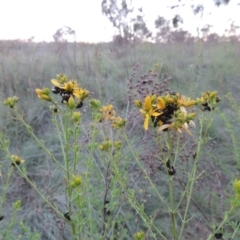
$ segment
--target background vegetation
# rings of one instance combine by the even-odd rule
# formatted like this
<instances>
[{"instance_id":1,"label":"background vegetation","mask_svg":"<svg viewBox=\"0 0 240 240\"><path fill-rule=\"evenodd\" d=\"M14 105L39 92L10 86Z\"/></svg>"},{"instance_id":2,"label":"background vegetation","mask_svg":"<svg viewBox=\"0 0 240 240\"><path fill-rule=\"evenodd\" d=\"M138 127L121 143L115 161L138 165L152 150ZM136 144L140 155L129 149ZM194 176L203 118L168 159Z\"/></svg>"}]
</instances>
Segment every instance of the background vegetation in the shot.
<instances>
[{"instance_id":1,"label":"background vegetation","mask_svg":"<svg viewBox=\"0 0 240 240\"><path fill-rule=\"evenodd\" d=\"M210 134L213 139L206 148L200 162L200 170L206 170L205 177L197 182L192 203L191 213L199 212L193 226L189 226L189 236L183 236L187 239L203 239L211 230L203 225L204 221L209 223L221 217L228 204L225 200L232 190L232 181L239 177L240 163L240 105L240 43L235 39L227 39L219 38L206 41L195 39L165 43L142 43L118 42L94 44L58 42L52 43L40 43L12 41L0 41L0 102L7 97L15 95L21 98L19 102L25 119L33 128L39 137L58 155L58 148L50 121L50 113L47 105L38 99L35 93L36 88L51 87L50 79L54 78L57 73L65 73L69 78L77 79L81 86L89 90L94 98L98 98L104 103L112 102L124 118L130 92L128 85L130 78L135 84L142 79L149 79L149 71L156 73L154 80L157 84L169 78L168 89L195 98L202 92L206 90L217 90L222 100L219 106L219 110L214 116L214 122L210 130ZM46 195L58 201L61 206L64 198L62 192L62 180L60 175L53 167L50 161L31 140L25 130L9 118L6 107L0 104L0 129L10 137L12 151L22 156L26 161L26 165L31 178L45 191ZM54 224L55 219L52 212L41 203L37 195L26 182L22 180L16 173L11 180L10 187L7 193L7 201L4 206L4 220L0 225L0 232L4 225L4 221L11 217L12 211L12 203L18 199L22 199L22 207L18 217L26 220L26 224L32 229L43 233L46 222L51 230L51 234L41 239L68 239L67 236L59 236L59 228ZM146 192L139 197L150 213L156 203L150 199L151 191L146 188ZM2 171L8 162L0 152ZM191 153L190 150L181 156L186 164ZM142 179L136 187L140 189L145 183ZM233 219L239 219L240 213L236 212ZM86 103L83 110L87 114L88 108ZM144 153L140 144L138 151ZM146 161L148 156L143 156L142 161ZM19 229L14 227L14 232L18 233ZM159 178L158 171L153 177ZM163 183L159 182L160 189Z\"/></svg>"}]
</instances>

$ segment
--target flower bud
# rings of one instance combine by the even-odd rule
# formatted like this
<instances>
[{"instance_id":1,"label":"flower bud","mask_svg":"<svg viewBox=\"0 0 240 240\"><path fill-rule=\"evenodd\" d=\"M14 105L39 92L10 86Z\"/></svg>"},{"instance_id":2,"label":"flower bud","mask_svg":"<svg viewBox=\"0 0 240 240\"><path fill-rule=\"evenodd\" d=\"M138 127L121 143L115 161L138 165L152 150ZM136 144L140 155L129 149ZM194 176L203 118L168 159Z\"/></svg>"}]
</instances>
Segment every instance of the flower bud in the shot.
<instances>
[{"instance_id":1,"label":"flower bud","mask_svg":"<svg viewBox=\"0 0 240 240\"><path fill-rule=\"evenodd\" d=\"M4 103L3 101L4 105L11 107L9 108L14 108L15 104L18 102L18 97L14 96L15 97L8 97L5 101L4 99Z\"/></svg>"},{"instance_id":2,"label":"flower bud","mask_svg":"<svg viewBox=\"0 0 240 240\"><path fill-rule=\"evenodd\" d=\"M68 106L71 110L75 109L75 102L73 97L71 95L70 98L68 100Z\"/></svg>"},{"instance_id":3,"label":"flower bud","mask_svg":"<svg viewBox=\"0 0 240 240\"><path fill-rule=\"evenodd\" d=\"M90 107L94 110L98 110L100 108L101 104L101 102L97 99L93 99L89 101Z\"/></svg>"},{"instance_id":4,"label":"flower bud","mask_svg":"<svg viewBox=\"0 0 240 240\"><path fill-rule=\"evenodd\" d=\"M13 208L16 210L20 209L21 205L21 200L17 200L17 201L13 203Z\"/></svg>"},{"instance_id":5,"label":"flower bud","mask_svg":"<svg viewBox=\"0 0 240 240\"><path fill-rule=\"evenodd\" d=\"M73 121L76 123L78 123L81 119L81 113L79 112L74 112L72 116Z\"/></svg>"},{"instance_id":6,"label":"flower bud","mask_svg":"<svg viewBox=\"0 0 240 240\"><path fill-rule=\"evenodd\" d=\"M76 186L80 186L82 183L82 177L80 175L76 175L72 177L72 180L75 185Z\"/></svg>"},{"instance_id":7,"label":"flower bud","mask_svg":"<svg viewBox=\"0 0 240 240\"><path fill-rule=\"evenodd\" d=\"M50 101L51 101L50 92L51 91L47 88L42 89L44 90L38 89L35 90L37 94L38 97L43 100Z\"/></svg>"},{"instance_id":8,"label":"flower bud","mask_svg":"<svg viewBox=\"0 0 240 240\"><path fill-rule=\"evenodd\" d=\"M233 183L233 187L236 194L237 195L239 195L240 197L240 180L235 179Z\"/></svg>"},{"instance_id":9,"label":"flower bud","mask_svg":"<svg viewBox=\"0 0 240 240\"><path fill-rule=\"evenodd\" d=\"M137 100L134 100L134 104L138 107L142 107L142 105L141 101Z\"/></svg>"}]
</instances>

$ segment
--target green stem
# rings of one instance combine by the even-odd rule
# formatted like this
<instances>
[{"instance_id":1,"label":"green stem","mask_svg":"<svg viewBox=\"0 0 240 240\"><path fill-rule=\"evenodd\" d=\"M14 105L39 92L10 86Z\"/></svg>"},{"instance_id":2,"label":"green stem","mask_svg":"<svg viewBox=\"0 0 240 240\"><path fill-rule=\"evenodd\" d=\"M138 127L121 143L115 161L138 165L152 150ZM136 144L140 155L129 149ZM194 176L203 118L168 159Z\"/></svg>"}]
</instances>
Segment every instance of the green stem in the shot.
<instances>
[{"instance_id":1,"label":"green stem","mask_svg":"<svg viewBox=\"0 0 240 240\"><path fill-rule=\"evenodd\" d=\"M156 188L155 184L153 183L146 170L147 169L143 167L135 153L132 148L128 138L126 135L126 133L123 134L125 140L126 140L127 143L129 148L130 148L132 155L133 153L134 158L140 167L144 174L144 175L149 182L151 186L161 201L165 206L168 210L168 211L172 211L171 210L168 205L164 199L160 194L158 190Z\"/></svg>"},{"instance_id":2,"label":"green stem","mask_svg":"<svg viewBox=\"0 0 240 240\"><path fill-rule=\"evenodd\" d=\"M233 233L231 237L231 239L234 239L235 236L238 232L239 228L239 224L237 224L237 226Z\"/></svg>"},{"instance_id":3,"label":"green stem","mask_svg":"<svg viewBox=\"0 0 240 240\"><path fill-rule=\"evenodd\" d=\"M173 176L172 176L167 173L168 175L169 189L170 205L171 211L170 211L172 223L172 230L173 238L176 239L176 214L174 204L174 198L173 181ZM170 163L172 162L172 158L173 144L173 139L171 139L169 130L168 132L168 156L167 161L170 161Z\"/></svg>"},{"instance_id":4,"label":"green stem","mask_svg":"<svg viewBox=\"0 0 240 240\"><path fill-rule=\"evenodd\" d=\"M78 154L80 151L78 141L78 136L80 133L79 129L79 125L75 125L74 130L74 137L73 135L74 140L72 141L74 141L73 145L74 151L73 169L73 174L76 174L76 168L79 156L79 154Z\"/></svg>"},{"instance_id":5,"label":"green stem","mask_svg":"<svg viewBox=\"0 0 240 240\"><path fill-rule=\"evenodd\" d=\"M193 192L195 182L197 178L196 176L198 164L198 160L199 160L202 149L203 146L207 139L207 135L209 128L211 124L211 120L207 122L206 128L203 135L204 116L202 115L200 123L200 127L198 143L196 154L196 156L192 170L189 176L189 181L188 179L187 187L189 187L189 189L188 191L186 187L187 198L187 202L185 210L183 219L182 220L182 225L178 239L180 240L182 239L182 235L185 228L186 223L188 222L187 219L189 209ZM211 113L210 116L210 120L212 116L212 114ZM189 184L190 181L190 186Z\"/></svg>"},{"instance_id":6,"label":"green stem","mask_svg":"<svg viewBox=\"0 0 240 240\"><path fill-rule=\"evenodd\" d=\"M13 232L12 230L16 221L18 209L14 209L13 217L12 218L9 225L7 227L7 233L3 233L5 234L3 235L5 239L11 239L12 232Z\"/></svg>"},{"instance_id":7,"label":"green stem","mask_svg":"<svg viewBox=\"0 0 240 240\"><path fill-rule=\"evenodd\" d=\"M2 196L0 199L1 200L0 205L0 215L2 212L2 205L6 200L6 193L8 188L9 188L11 176L13 171L13 170L12 166L11 168L9 168L7 175L7 179L5 184L4 184ZM0 141L2 145L2 141L0 139Z\"/></svg>"},{"instance_id":8,"label":"green stem","mask_svg":"<svg viewBox=\"0 0 240 240\"><path fill-rule=\"evenodd\" d=\"M171 211L172 225L172 229L173 239L176 239L176 213L174 207L175 209L174 205L174 201L173 186L173 177L171 176L169 176L169 185L170 199Z\"/></svg>"},{"instance_id":9,"label":"green stem","mask_svg":"<svg viewBox=\"0 0 240 240\"><path fill-rule=\"evenodd\" d=\"M196 173L197 167L197 161L195 161L192 171L190 175L190 180L189 180L190 182L189 191L187 195L187 204L185 210L183 219L182 224L182 225L178 239L181 240L182 238L183 231L187 222L187 218L188 212L190 206L191 198L193 192L193 188L194 186Z\"/></svg>"},{"instance_id":10,"label":"green stem","mask_svg":"<svg viewBox=\"0 0 240 240\"><path fill-rule=\"evenodd\" d=\"M66 171L67 190L67 194L68 210L70 217L72 214L72 203L71 199L72 193L72 188L68 186L71 180L70 177L69 158L69 141L70 137L69 130L69 116L71 116L72 111L68 111L66 112L65 113L65 119L64 128L63 130L65 138L64 155L64 159ZM75 229L75 225L73 221L71 221L71 226L73 235L74 237L76 232Z\"/></svg>"},{"instance_id":11,"label":"green stem","mask_svg":"<svg viewBox=\"0 0 240 240\"><path fill-rule=\"evenodd\" d=\"M39 140L37 136L34 134L32 129L31 126L30 126L26 123L22 117L22 115L21 117L15 109L14 113L15 111L17 118L25 127L31 135L36 141L38 144L48 155L65 173L67 171L64 168L58 161L50 151L45 147L43 142Z\"/></svg>"},{"instance_id":12,"label":"green stem","mask_svg":"<svg viewBox=\"0 0 240 240\"><path fill-rule=\"evenodd\" d=\"M215 233L221 229L228 220L230 215L233 213L236 208L232 206L231 205L231 209L227 212L225 213L224 218L220 225L216 228L214 232L210 234L206 240L210 240L214 237Z\"/></svg>"},{"instance_id":13,"label":"green stem","mask_svg":"<svg viewBox=\"0 0 240 240\"><path fill-rule=\"evenodd\" d=\"M64 215L60 212L59 211L54 205L49 202L45 196L41 193L33 182L28 178L26 174L19 166L15 164L15 166L13 167L17 168L18 171L23 178L29 183L42 199L43 201L44 202L45 202L59 215L64 219L65 219ZM1 142L2 146L3 144L3 150L5 151L6 155L9 158L7 159L12 159L11 155L9 151L6 147L2 141ZM14 160L11 160L11 164L13 161Z\"/></svg>"}]
</instances>

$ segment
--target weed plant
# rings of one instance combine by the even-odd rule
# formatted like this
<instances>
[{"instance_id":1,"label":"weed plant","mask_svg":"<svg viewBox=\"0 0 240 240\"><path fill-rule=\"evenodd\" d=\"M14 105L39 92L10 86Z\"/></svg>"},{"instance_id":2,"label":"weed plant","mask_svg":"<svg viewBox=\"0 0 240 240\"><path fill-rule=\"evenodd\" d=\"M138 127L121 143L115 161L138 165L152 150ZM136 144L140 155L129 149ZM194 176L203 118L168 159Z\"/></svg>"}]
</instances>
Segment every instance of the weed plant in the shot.
<instances>
[{"instance_id":1,"label":"weed plant","mask_svg":"<svg viewBox=\"0 0 240 240\"><path fill-rule=\"evenodd\" d=\"M226 81L228 74L232 79L238 76L237 68L229 61L224 69L220 58L212 63L205 63L209 56L220 53L206 44L198 43L186 48L191 59L180 62L174 58L174 51L179 52L179 58L184 59L184 46L167 46L160 59L153 53L150 64L148 52L155 53L158 46L149 44L132 46L128 45L122 51L110 45L110 55L105 45L79 47L81 54L71 58L71 45L63 43L57 51L55 45L51 45L51 49L58 52L52 56L41 53L39 68L28 68L26 75L22 75L23 64L31 64L28 58L19 60L12 65L13 57L9 55L10 61L2 61L2 70L14 66L15 72L14 78L2 71L2 79L10 79L2 82L5 98L4 103L11 108L2 108L1 135L1 172L1 228L0 236L4 239L190 239L238 239L239 235L238 229L239 183L238 177L239 161L239 135L238 128L239 110L236 93L238 86ZM54 67L48 69L48 74L64 70L80 81L68 80L65 75L59 74L50 84L42 80L47 78L43 70L47 62ZM223 94L227 83L232 93L223 97L218 109L219 96L216 91L208 91L201 95L199 92L208 86L216 88ZM39 48L47 46L32 44L28 51L36 54L35 61L39 56ZM21 43L13 43L15 57L24 50ZM234 56L235 52L230 47L221 52L222 56ZM56 56L60 56L66 61L57 66ZM190 50L199 52L198 58L194 58ZM52 84L52 92L47 88L38 89ZM46 101L36 101L36 94L40 99ZM129 67L137 62L132 71ZM167 66L166 58L172 63ZM152 66L150 70L142 66ZM196 128L191 127L195 122ZM147 70L146 74L139 74Z\"/></svg>"}]
</instances>

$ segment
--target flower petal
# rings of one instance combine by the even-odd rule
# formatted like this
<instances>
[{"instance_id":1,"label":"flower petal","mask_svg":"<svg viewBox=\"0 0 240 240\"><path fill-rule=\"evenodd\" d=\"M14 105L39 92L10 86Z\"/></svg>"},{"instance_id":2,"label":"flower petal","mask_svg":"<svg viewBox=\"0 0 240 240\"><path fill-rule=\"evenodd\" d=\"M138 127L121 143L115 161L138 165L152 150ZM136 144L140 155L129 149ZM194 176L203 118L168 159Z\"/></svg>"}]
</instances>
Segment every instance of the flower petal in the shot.
<instances>
[{"instance_id":1,"label":"flower petal","mask_svg":"<svg viewBox=\"0 0 240 240\"><path fill-rule=\"evenodd\" d=\"M37 89L35 90L38 96L42 94L42 90L41 89Z\"/></svg>"},{"instance_id":2,"label":"flower petal","mask_svg":"<svg viewBox=\"0 0 240 240\"><path fill-rule=\"evenodd\" d=\"M146 115L145 117L144 124L144 129L147 130L148 130L149 116L150 115Z\"/></svg>"},{"instance_id":3,"label":"flower petal","mask_svg":"<svg viewBox=\"0 0 240 240\"><path fill-rule=\"evenodd\" d=\"M144 110L149 111L150 110L152 106L151 105L151 100L150 96L147 96L145 99L144 106Z\"/></svg>"},{"instance_id":4,"label":"flower petal","mask_svg":"<svg viewBox=\"0 0 240 240\"><path fill-rule=\"evenodd\" d=\"M159 116L163 113L156 112L153 112L152 114L151 112L151 116L156 116L154 117Z\"/></svg>"},{"instance_id":5,"label":"flower petal","mask_svg":"<svg viewBox=\"0 0 240 240\"><path fill-rule=\"evenodd\" d=\"M180 108L181 112L185 114L186 116L187 112L185 108L186 107L180 106Z\"/></svg>"},{"instance_id":6,"label":"flower petal","mask_svg":"<svg viewBox=\"0 0 240 240\"><path fill-rule=\"evenodd\" d=\"M167 107L166 106L164 99L161 97L159 97L158 100L158 109L163 110Z\"/></svg>"},{"instance_id":7,"label":"flower petal","mask_svg":"<svg viewBox=\"0 0 240 240\"><path fill-rule=\"evenodd\" d=\"M188 100L190 101L186 101L181 104L185 107L190 107L195 105L196 103L196 101L194 100Z\"/></svg>"},{"instance_id":8,"label":"flower petal","mask_svg":"<svg viewBox=\"0 0 240 240\"><path fill-rule=\"evenodd\" d=\"M60 84L56 79L52 79L51 81L53 85L59 87L60 85Z\"/></svg>"},{"instance_id":9,"label":"flower petal","mask_svg":"<svg viewBox=\"0 0 240 240\"><path fill-rule=\"evenodd\" d=\"M158 130L159 132L169 127L170 127L171 124L165 124L161 126L160 126Z\"/></svg>"}]
</instances>

